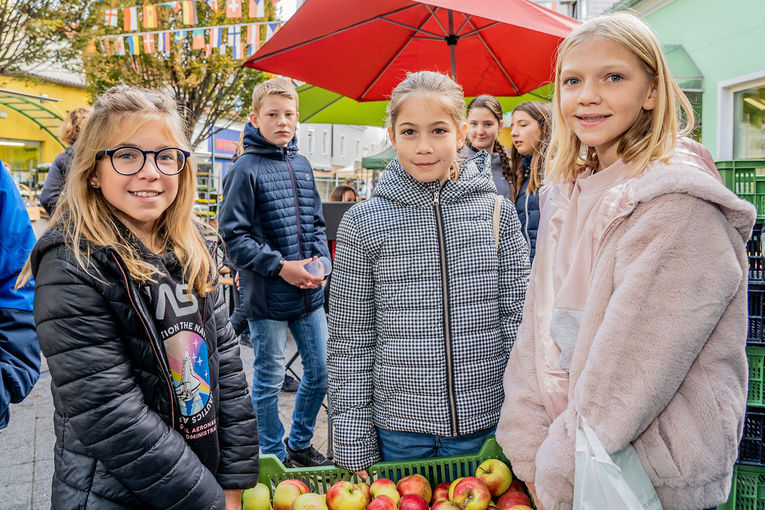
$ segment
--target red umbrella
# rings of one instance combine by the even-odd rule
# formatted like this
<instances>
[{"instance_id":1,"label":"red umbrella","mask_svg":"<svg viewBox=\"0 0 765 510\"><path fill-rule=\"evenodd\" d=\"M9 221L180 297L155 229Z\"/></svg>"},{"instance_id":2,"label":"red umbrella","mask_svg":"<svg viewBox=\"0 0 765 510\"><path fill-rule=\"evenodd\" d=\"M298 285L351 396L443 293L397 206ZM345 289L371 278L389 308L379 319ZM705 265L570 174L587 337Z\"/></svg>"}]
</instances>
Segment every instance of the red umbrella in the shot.
<instances>
[{"instance_id":1,"label":"red umbrella","mask_svg":"<svg viewBox=\"0 0 765 510\"><path fill-rule=\"evenodd\" d=\"M251 67L299 79L361 101L387 99L395 85L403 79L407 71L431 70L450 73L463 87L466 96L489 94L497 96L519 95L530 91L551 80L555 52L560 41L577 25L578 21L542 7L528 0L307 0L290 19L244 66Z\"/></svg>"}]
</instances>

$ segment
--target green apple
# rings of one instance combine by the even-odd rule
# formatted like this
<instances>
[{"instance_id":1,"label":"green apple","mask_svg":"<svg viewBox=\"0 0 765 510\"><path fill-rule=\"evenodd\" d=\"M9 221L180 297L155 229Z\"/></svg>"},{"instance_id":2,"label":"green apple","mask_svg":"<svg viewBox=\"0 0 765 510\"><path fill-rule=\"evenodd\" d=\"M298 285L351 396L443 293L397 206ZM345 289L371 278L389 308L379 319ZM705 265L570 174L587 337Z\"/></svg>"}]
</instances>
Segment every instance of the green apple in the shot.
<instances>
[{"instance_id":1,"label":"green apple","mask_svg":"<svg viewBox=\"0 0 765 510\"><path fill-rule=\"evenodd\" d=\"M271 510L271 506L270 493L268 487L262 483L258 483L255 487L245 490L242 496L242 510Z\"/></svg>"}]
</instances>

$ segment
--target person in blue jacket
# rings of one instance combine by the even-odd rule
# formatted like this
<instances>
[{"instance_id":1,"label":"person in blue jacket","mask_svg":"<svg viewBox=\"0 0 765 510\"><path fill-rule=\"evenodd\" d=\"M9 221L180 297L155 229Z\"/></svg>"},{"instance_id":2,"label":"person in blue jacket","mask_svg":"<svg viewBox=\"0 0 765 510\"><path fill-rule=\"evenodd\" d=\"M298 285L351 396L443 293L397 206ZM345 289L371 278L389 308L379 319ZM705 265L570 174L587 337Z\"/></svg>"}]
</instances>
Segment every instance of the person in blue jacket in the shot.
<instances>
[{"instance_id":1,"label":"person in blue jacket","mask_svg":"<svg viewBox=\"0 0 765 510\"><path fill-rule=\"evenodd\" d=\"M298 117L298 96L289 80L277 78L259 84L253 91L252 113L244 132L244 151L224 179L224 193L219 219L220 230L238 273L255 356L252 395L257 417L261 451L276 456L288 465L307 466L332 464L311 445L315 423L327 390L326 344L328 336L327 322L323 305L324 295L321 286L324 276L313 276L304 266L319 257L329 258L321 201L309 161L298 152L295 134ZM285 348L288 328L295 340L303 366L303 376L298 387L289 438L283 438L285 430L279 416L278 397L285 375Z\"/></svg>"},{"instance_id":2,"label":"person in blue jacket","mask_svg":"<svg viewBox=\"0 0 765 510\"><path fill-rule=\"evenodd\" d=\"M514 200L522 231L530 248L530 259L533 263L540 215L538 192L542 184L544 164L551 131L551 110L548 103L532 101L518 105L513 111L511 119L511 135L513 142L510 151L510 158L512 163Z\"/></svg>"},{"instance_id":3,"label":"person in blue jacket","mask_svg":"<svg viewBox=\"0 0 765 510\"><path fill-rule=\"evenodd\" d=\"M34 283L32 279L17 290L13 290L17 279L36 241L30 220L21 196L9 172L0 161L0 246L0 430L8 425L10 417L9 403L20 403L32 389L40 374L40 348L36 332L32 308L34 293Z\"/></svg>"}]
</instances>

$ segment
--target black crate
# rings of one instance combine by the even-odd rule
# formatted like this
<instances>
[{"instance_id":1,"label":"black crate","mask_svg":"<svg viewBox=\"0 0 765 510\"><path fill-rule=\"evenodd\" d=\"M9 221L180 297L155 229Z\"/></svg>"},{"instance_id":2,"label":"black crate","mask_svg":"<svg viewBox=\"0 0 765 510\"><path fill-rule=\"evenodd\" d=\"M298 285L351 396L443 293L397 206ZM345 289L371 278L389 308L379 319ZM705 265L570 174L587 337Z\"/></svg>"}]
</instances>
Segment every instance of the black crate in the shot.
<instances>
[{"instance_id":1,"label":"black crate","mask_svg":"<svg viewBox=\"0 0 765 510\"><path fill-rule=\"evenodd\" d=\"M738 462L749 465L765 466L765 449L763 446L765 427L765 410L752 408L747 408L742 439L739 446L739 455Z\"/></svg>"},{"instance_id":2,"label":"black crate","mask_svg":"<svg viewBox=\"0 0 765 510\"><path fill-rule=\"evenodd\" d=\"M757 283L750 280L748 291L748 326L747 345L765 346L765 283Z\"/></svg>"},{"instance_id":3,"label":"black crate","mask_svg":"<svg viewBox=\"0 0 765 510\"><path fill-rule=\"evenodd\" d=\"M747 244L747 253L749 261L749 278L750 282L765 283L765 261L763 260L762 243L762 238L763 223L759 222L755 224L752 235Z\"/></svg>"}]
</instances>

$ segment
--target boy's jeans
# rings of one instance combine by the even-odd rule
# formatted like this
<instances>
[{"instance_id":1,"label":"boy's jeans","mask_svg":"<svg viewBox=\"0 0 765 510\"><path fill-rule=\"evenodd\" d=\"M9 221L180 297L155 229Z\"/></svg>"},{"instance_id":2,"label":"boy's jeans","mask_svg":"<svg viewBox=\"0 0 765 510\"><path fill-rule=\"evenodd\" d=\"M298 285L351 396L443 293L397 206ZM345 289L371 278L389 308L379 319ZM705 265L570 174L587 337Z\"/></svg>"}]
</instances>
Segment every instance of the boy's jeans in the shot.
<instances>
[{"instance_id":1,"label":"boy's jeans","mask_svg":"<svg viewBox=\"0 0 765 510\"><path fill-rule=\"evenodd\" d=\"M430 434L396 431L378 428L378 434L381 453L384 461L396 461L426 458L440 456L463 455L479 451L486 438L495 434L496 426L467 435L452 437L435 436ZM471 476L462 474L458 476Z\"/></svg>"},{"instance_id":2,"label":"boy's jeans","mask_svg":"<svg viewBox=\"0 0 765 510\"><path fill-rule=\"evenodd\" d=\"M286 459L286 449L282 441L285 430L279 417L278 396L285 376L285 349L288 327L296 343L303 365L303 375L297 392L292 424L289 436L289 446L296 451L310 446L316 419L327 390L326 343L329 335L324 309L320 307L304 317L291 321L281 321L262 319L248 321L255 357L252 390L252 397L257 419L261 453L277 455L282 461Z\"/></svg>"}]
</instances>

